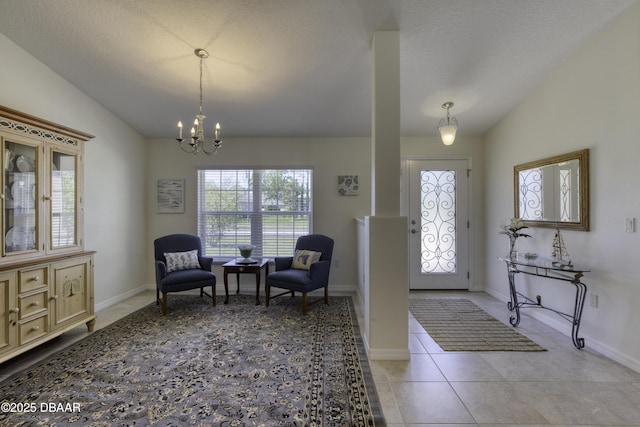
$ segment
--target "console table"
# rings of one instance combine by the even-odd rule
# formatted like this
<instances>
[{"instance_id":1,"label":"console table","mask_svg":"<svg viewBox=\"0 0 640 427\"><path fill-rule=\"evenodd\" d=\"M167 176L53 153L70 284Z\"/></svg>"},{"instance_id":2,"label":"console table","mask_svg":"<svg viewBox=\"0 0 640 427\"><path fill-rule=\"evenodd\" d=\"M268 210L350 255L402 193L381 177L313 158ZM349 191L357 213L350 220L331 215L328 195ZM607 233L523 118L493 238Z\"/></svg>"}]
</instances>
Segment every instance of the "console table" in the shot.
<instances>
[{"instance_id":1,"label":"console table","mask_svg":"<svg viewBox=\"0 0 640 427\"><path fill-rule=\"evenodd\" d=\"M572 341L576 348L581 349L585 346L584 338L578 336L581 319L587 288L580 280L589 269L564 264L560 261L555 259L542 257L528 258L520 253L513 257L506 256L498 258L507 264L510 293L510 301L507 308L516 314L510 317L511 326L517 327L520 321L520 308L540 308L553 311L572 324ZM520 273L572 283L576 290L572 315L542 305L541 296L536 296L534 300L524 295L516 290L515 276Z\"/></svg>"}]
</instances>

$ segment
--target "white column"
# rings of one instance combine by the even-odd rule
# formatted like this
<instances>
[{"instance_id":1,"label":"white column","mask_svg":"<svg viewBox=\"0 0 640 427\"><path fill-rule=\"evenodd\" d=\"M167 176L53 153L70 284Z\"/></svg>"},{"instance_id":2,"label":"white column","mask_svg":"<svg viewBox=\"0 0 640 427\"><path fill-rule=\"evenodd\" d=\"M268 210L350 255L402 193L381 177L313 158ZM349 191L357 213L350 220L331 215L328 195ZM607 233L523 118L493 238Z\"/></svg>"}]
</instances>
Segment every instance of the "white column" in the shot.
<instances>
[{"instance_id":1,"label":"white column","mask_svg":"<svg viewBox=\"0 0 640 427\"><path fill-rule=\"evenodd\" d=\"M399 183L400 179L400 81L399 58L399 33L395 31L374 32L372 47L373 67L372 103L372 216L398 216L400 211Z\"/></svg>"},{"instance_id":2,"label":"white column","mask_svg":"<svg viewBox=\"0 0 640 427\"><path fill-rule=\"evenodd\" d=\"M369 358L378 360L409 359L408 340L408 236L407 218L400 216L400 100L399 33L395 31L375 32L373 40L372 135L372 216L365 217L365 233L368 238L365 265L367 272L367 289L365 301L365 339Z\"/></svg>"}]
</instances>

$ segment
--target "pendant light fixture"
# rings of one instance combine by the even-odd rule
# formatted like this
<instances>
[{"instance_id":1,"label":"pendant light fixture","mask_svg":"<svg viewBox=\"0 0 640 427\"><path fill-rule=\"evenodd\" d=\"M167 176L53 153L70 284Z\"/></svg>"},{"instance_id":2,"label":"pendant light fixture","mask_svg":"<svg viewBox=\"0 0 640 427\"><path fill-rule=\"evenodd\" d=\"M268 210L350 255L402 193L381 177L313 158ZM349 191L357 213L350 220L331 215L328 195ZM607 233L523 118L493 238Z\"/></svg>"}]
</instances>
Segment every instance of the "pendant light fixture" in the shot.
<instances>
[{"instance_id":1,"label":"pendant light fixture","mask_svg":"<svg viewBox=\"0 0 640 427\"><path fill-rule=\"evenodd\" d=\"M214 138L207 144L204 134L204 126L203 103L202 76L203 60L209 56L208 50L199 48L194 51L196 56L200 58L200 78L199 82L200 96L200 101L199 112L196 116L191 129L189 139L183 139L182 133L183 131L183 125L181 121L178 122L178 136L177 140L181 149L186 152L196 154L203 152L208 155L217 154L218 149L222 146L221 135L221 128L218 122L214 129Z\"/></svg>"},{"instance_id":2,"label":"pendant light fixture","mask_svg":"<svg viewBox=\"0 0 640 427\"><path fill-rule=\"evenodd\" d=\"M453 144L455 140L458 123L456 117L451 117L449 112L450 108L454 106L454 103L449 101L450 102L445 102L441 107L446 110L446 118L441 119L438 125L438 130L440 133L443 144L449 146Z\"/></svg>"}]
</instances>

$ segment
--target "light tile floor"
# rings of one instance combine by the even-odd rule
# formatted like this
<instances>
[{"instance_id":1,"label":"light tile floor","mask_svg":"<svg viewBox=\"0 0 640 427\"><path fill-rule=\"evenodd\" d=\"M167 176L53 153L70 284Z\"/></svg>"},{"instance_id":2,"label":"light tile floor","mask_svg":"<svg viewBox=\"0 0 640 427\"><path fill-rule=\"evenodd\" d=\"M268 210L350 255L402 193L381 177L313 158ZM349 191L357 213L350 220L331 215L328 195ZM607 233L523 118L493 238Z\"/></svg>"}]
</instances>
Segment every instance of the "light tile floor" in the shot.
<instances>
[{"instance_id":1,"label":"light tile floor","mask_svg":"<svg viewBox=\"0 0 640 427\"><path fill-rule=\"evenodd\" d=\"M546 348L547 352L444 352L429 336L419 323L409 315L411 361L370 361L377 390L387 423L391 427L448 426L566 426L640 426L640 374L590 350L588 340L585 349L579 350L573 346L571 339L527 315L525 310L518 330ZM482 292L424 292L411 292L410 298L457 297L467 298L501 321L508 322L509 315L506 304Z\"/></svg>"},{"instance_id":2,"label":"light tile floor","mask_svg":"<svg viewBox=\"0 0 640 427\"><path fill-rule=\"evenodd\" d=\"M547 352L526 353L508 352L444 352L409 314L411 361L370 361L378 394L389 427L529 426L640 426L640 374L633 371L590 350L588 340L585 350L574 349L570 339L525 314L518 330L546 348ZM87 332L83 325L44 345L0 365L0 381L86 336ZM468 298L501 321L508 319L506 304L484 293L454 292L412 292L410 298L455 297ZM156 291L149 291L135 296L126 301L98 312L96 329L101 328L152 302Z\"/></svg>"}]
</instances>

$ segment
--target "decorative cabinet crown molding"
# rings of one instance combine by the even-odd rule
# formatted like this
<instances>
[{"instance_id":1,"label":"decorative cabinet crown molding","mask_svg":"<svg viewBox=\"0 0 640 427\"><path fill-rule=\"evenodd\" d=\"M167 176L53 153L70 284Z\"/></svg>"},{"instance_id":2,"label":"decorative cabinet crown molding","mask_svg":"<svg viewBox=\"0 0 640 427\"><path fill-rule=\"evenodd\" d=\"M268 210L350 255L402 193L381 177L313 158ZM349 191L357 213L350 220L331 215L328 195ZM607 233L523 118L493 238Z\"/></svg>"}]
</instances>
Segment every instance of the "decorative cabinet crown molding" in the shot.
<instances>
[{"instance_id":1,"label":"decorative cabinet crown molding","mask_svg":"<svg viewBox=\"0 0 640 427\"><path fill-rule=\"evenodd\" d=\"M53 122L30 115L4 106L0 105L0 130L5 130L20 134L32 136L60 143L68 143L74 145L78 145L78 141L87 141L94 138L94 136Z\"/></svg>"}]
</instances>

